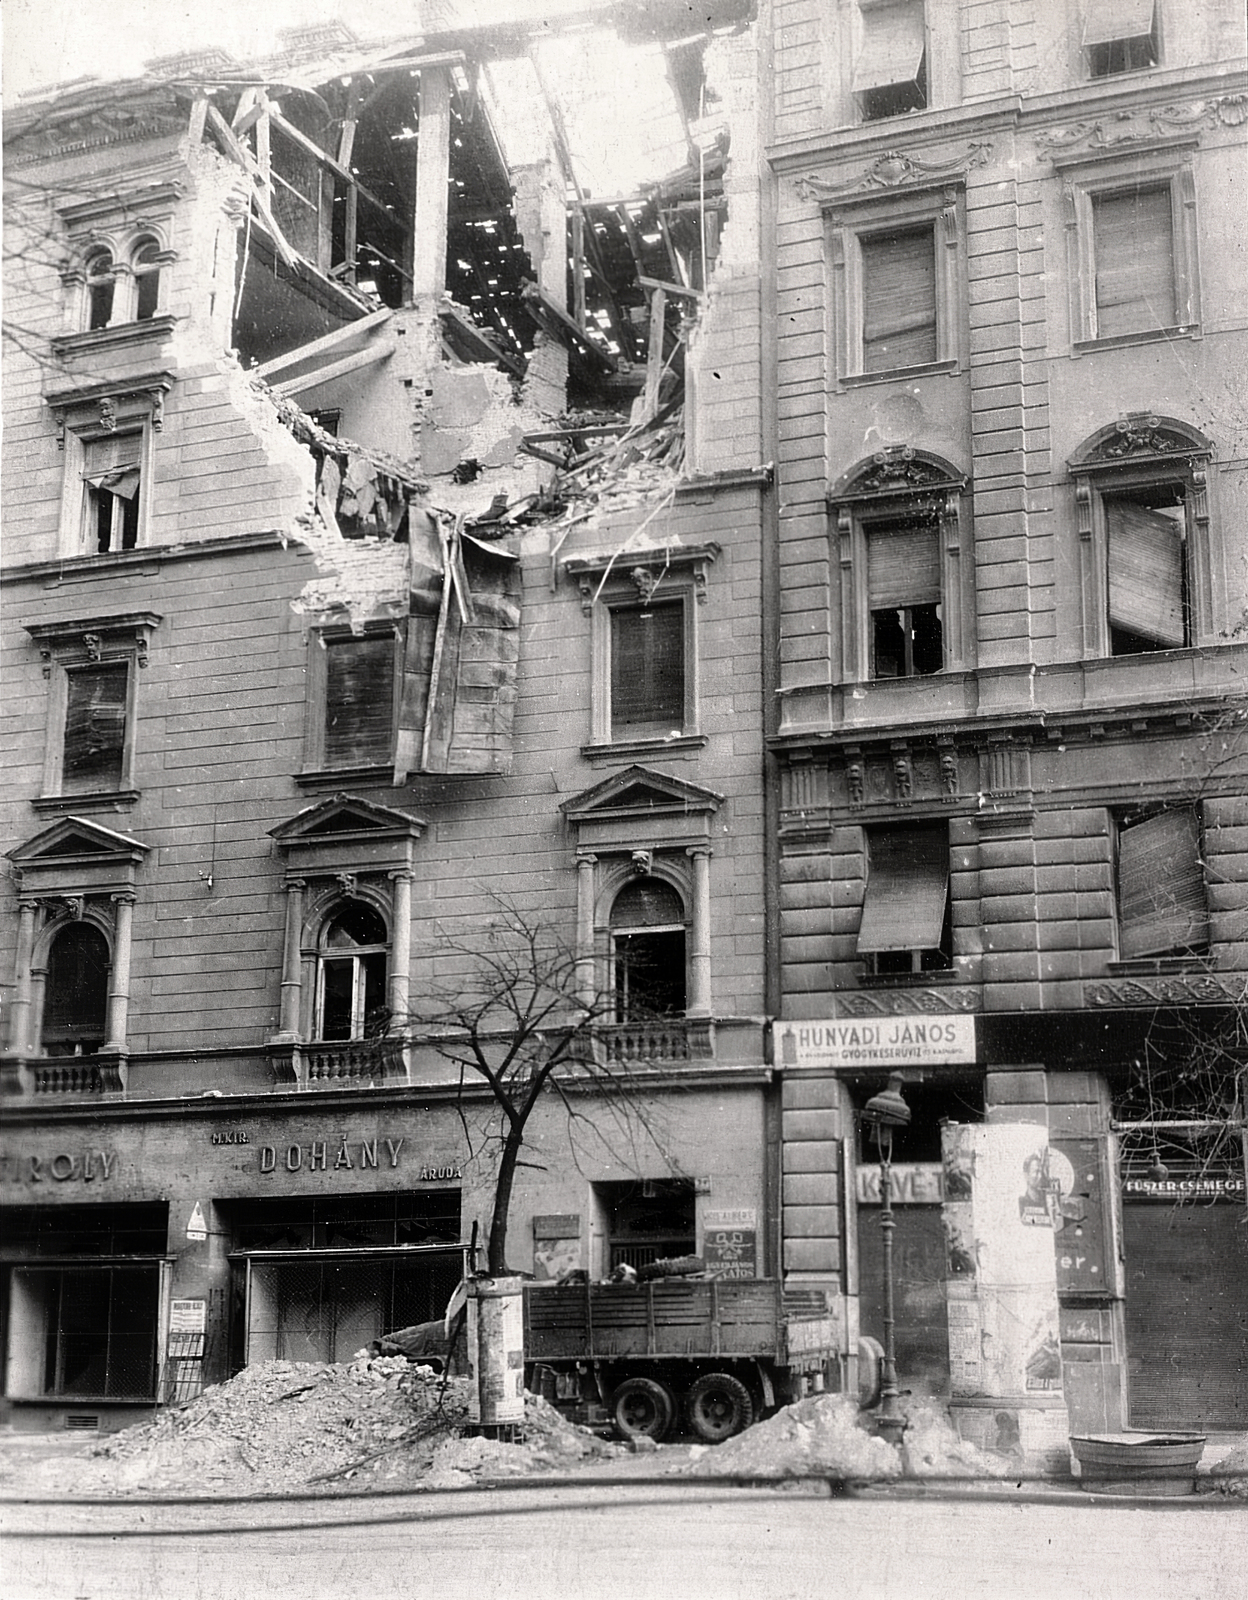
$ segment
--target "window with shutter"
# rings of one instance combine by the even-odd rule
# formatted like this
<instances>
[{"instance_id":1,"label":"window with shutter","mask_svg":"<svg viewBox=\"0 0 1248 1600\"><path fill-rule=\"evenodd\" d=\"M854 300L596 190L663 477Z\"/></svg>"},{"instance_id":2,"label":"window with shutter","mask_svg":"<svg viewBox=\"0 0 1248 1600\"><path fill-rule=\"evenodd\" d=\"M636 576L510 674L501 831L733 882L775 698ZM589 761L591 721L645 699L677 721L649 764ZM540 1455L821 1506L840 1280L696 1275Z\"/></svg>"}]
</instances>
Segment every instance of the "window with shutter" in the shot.
<instances>
[{"instance_id":1,"label":"window with shutter","mask_svg":"<svg viewBox=\"0 0 1248 1600\"><path fill-rule=\"evenodd\" d=\"M685 621L683 601L634 607L612 608L610 616L610 722L613 739L684 732L686 716L685 652Z\"/></svg>"},{"instance_id":2,"label":"window with shutter","mask_svg":"<svg viewBox=\"0 0 1248 1600\"><path fill-rule=\"evenodd\" d=\"M939 533L934 519L923 518L867 528L867 586L871 628L871 677L878 679L926 675L940 671L944 665L941 608L942 590Z\"/></svg>"},{"instance_id":3,"label":"window with shutter","mask_svg":"<svg viewBox=\"0 0 1248 1600\"><path fill-rule=\"evenodd\" d=\"M1162 184L1091 196L1095 282L1095 330L1099 338L1174 327L1180 320L1176 304L1176 279L1171 185Z\"/></svg>"},{"instance_id":4,"label":"window with shutter","mask_svg":"<svg viewBox=\"0 0 1248 1600\"><path fill-rule=\"evenodd\" d=\"M102 665L81 667L67 673L66 704L62 766L62 790L67 793L119 788L124 766L129 678L129 667L125 662Z\"/></svg>"},{"instance_id":5,"label":"window with shutter","mask_svg":"<svg viewBox=\"0 0 1248 1600\"><path fill-rule=\"evenodd\" d=\"M1119 820L1118 840L1119 954L1124 959L1185 954L1207 949L1209 941L1209 918L1201 848L1201 829L1195 808L1172 808L1153 815Z\"/></svg>"},{"instance_id":6,"label":"window with shutter","mask_svg":"<svg viewBox=\"0 0 1248 1600\"><path fill-rule=\"evenodd\" d=\"M861 25L861 46L854 64L853 83L864 121L878 120L925 108L927 102L925 7L921 0L896 0L883 4L860 1Z\"/></svg>"},{"instance_id":7,"label":"window with shutter","mask_svg":"<svg viewBox=\"0 0 1248 1600\"><path fill-rule=\"evenodd\" d=\"M1121 655L1184 647L1191 643L1189 616L1183 485L1162 483L1132 494L1103 495L1108 563L1108 614L1111 654Z\"/></svg>"},{"instance_id":8,"label":"window with shutter","mask_svg":"<svg viewBox=\"0 0 1248 1600\"><path fill-rule=\"evenodd\" d=\"M934 362L938 359L936 264L934 229L929 223L920 227L860 238L862 270L862 372L877 372Z\"/></svg>"},{"instance_id":9,"label":"window with shutter","mask_svg":"<svg viewBox=\"0 0 1248 1600\"><path fill-rule=\"evenodd\" d=\"M1085 0L1083 44L1087 55L1089 76L1096 78L1155 67L1160 59L1155 0Z\"/></svg>"},{"instance_id":10,"label":"window with shutter","mask_svg":"<svg viewBox=\"0 0 1248 1600\"><path fill-rule=\"evenodd\" d=\"M942 825L920 825L903 828L877 829L869 831L867 879L857 947L876 975L900 975L947 968L952 962L947 828Z\"/></svg>"},{"instance_id":11,"label":"window with shutter","mask_svg":"<svg viewBox=\"0 0 1248 1600\"><path fill-rule=\"evenodd\" d=\"M391 760L393 741L395 680L395 648L392 634L375 637L326 638L325 683L324 765L330 768L382 764Z\"/></svg>"}]
</instances>

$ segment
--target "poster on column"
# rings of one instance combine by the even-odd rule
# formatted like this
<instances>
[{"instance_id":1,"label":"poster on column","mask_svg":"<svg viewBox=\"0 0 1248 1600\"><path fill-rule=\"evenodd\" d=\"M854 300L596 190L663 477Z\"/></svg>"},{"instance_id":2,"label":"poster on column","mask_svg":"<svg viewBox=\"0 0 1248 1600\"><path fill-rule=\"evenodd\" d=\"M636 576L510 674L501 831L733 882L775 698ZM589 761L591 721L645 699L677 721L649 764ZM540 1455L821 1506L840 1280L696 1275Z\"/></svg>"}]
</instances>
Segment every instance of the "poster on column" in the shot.
<instances>
[{"instance_id":1,"label":"poster on column","mask_svg":"<svg viewBox=\"0 0 1248 1600\"><path fill-rule=\"evenodd\" d=\"M1061 1392L1061 1370L1053 1228L1061 1216L1062 1168L1070 1163L1048 1145L1047 1129L1031 1124L946 1125L943 1131L945 1201L942 1210L947 1256L947 1292L952 1346L956 1327L957 1360L951 1363L955 1395L1003 1396Z\"/></svg>"}]
</instances>

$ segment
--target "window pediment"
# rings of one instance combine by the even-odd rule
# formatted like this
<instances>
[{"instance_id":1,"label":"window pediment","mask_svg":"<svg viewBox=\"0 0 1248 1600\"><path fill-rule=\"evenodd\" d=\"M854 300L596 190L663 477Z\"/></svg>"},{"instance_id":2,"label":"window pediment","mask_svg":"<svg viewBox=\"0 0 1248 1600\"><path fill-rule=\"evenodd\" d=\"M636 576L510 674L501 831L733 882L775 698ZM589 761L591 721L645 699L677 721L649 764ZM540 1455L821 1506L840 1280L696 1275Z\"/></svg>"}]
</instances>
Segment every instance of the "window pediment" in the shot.
<instances>
[{"instance_id":1,"label":"window pediment","mask_svg":"<svg viewBox=\"0 0 1248 1600\"><path fill-rule=\"evenodd\" d=\"M149 845L82 817L68 815L6 854L13 863L19 896L41 898L98 893L133 893L137 870L151 849Z\"/></svg>"},{"instance_id":2,"label":"window pediment","mask_svg":"<svg viewBox=\"0 0 1248 1600\"><path fill-rule=\"evenodd\" d=\"M1093 434L1069 460L1069 469L1073 475L1157 462L1179 464L1182 457L1207 460L1213 453L1212 444L1200 431L1179 420L1154 414L1136 413L1123 417Z\"/></svg>"},{"instance_id":3,"label":"window pediment","mask_svg":"<svg viewBox=\"0 0 1248 1600\"><path fill-rule=\"evenodd\" d=\"M711 820L723 802L724 796L706 788L636 764L563 803L561 809L576 834L580 849L630 849L645 841L656 846L689 846L710 840Z\"/></svg>"},{"instance_id":4,"label":"window pediment","mask_svg":"<svg viewBox=\"0 0 1248 1600\"><path fill-rule=\"evenodd\" d=\"M343 793L308 808L270 832L287 863L287 877L336 876L343 873L411 871L414 845L428 824L415 815Z\"/></svg>"},{"instance_id":5,"label":"window pediment","mask_svg":"<svg viewBox=\"0 0 1248 1600\"><path fill-rule=\"evenodd\" d=\"M894 447L879 452L866 461L857 464L836 481L826 496L829 505L938 491L946 493L962 491L967 477L938 455L909 447Z\"/></svg>"}]
</instances>

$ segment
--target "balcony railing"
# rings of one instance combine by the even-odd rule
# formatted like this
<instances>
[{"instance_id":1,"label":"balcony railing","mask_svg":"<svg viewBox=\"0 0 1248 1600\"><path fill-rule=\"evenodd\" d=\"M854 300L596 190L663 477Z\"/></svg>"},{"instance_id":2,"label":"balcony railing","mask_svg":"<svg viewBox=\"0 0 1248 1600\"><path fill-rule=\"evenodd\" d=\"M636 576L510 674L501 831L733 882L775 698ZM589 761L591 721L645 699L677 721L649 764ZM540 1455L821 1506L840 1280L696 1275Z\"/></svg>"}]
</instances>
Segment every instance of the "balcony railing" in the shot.
<instances>
[{"instance_id":1,"label":"balcony railing","mask_svg":"<svg viewBox=\"0 0 1248 1600\"><path fill-rule=\"evenodd\" d=\"M109 1092L118 1093L125 1088L125 1062L115 1054L104 1057L52 1057L27 1060L30 1089L35 1096L102 1095Z\"/></svg>"},{"instance_id":2,"label":"balcony railing","mask_svg":"<svg viewBox=\"0 0 1248 1600\"><path fill-rule=\"evenodd\" d=\"M627 1066L633 1064L659 1065L712 1059L714 1054L713 1027L710 1018L669 1018L664 1019L604 1025L595 1028L595 1038L600 1060L607 1065Z\"/></svg>"},{"instance_id":3,"label":"balcony railing","mask_svg":"<svg viewBox=\"0 0 1248 1600\"><path fill-rule=\"evenodd\" d=\"M269 1046L270 1063L278 1080L310 1088L325 1088L362 1086L391 1081L406 1081L408 1073L403 1039L387 1037L374 1039L294 1043Z\"/></svg>"}]
</instances>

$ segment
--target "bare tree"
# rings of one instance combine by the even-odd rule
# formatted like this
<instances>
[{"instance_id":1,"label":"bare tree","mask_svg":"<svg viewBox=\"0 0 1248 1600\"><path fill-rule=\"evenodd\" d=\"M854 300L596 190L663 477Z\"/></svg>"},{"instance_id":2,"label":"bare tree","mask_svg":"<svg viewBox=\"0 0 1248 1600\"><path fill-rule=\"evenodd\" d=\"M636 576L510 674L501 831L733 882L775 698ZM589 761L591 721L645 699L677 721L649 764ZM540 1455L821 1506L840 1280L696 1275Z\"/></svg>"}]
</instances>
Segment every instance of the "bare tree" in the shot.
<instances>
[{"instance_id":1,"label":"bare tree","mask_svg":"<svg viewBox=\"0 0 1248 1600\"><path fill-rule=\"evenodd\" d=\"M547 926L528 917L508 901L496 898L497 913L476 937L440 939L437 952L459 970L453 979L434 988L406 1020L418 1038L459 1069L459 1113L470 1148L494 1152L497 1164L486 1252L487 1270L493 1275L506 1273L509 1216L518 1169L529 1164L522 1156L531 1119L543 1099L560 1103L567 1117L570 1148L574 1156L580 1134L591 1134L600 1145L610 1140L609 1125L662 1150L653 1109L640 1094L637 1071L611 1060L598 1031L615 1019L615 997L610 991L586 985L585 967ZM468 1119L474 1085L487 1087L490 1098L484 1121L473 1127Z\"/></svg>"}]
</instances>

